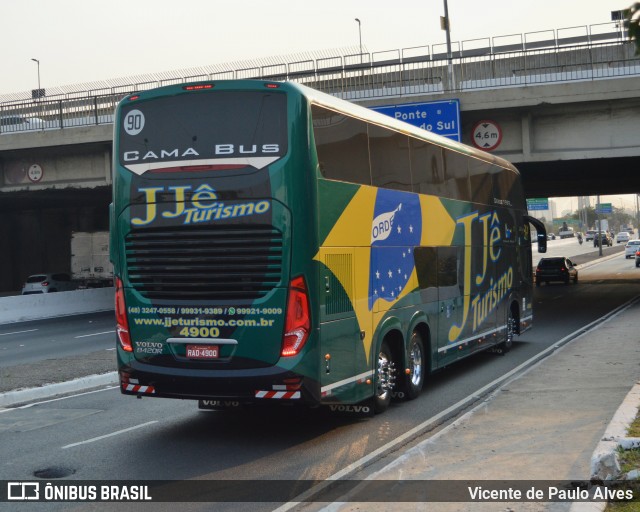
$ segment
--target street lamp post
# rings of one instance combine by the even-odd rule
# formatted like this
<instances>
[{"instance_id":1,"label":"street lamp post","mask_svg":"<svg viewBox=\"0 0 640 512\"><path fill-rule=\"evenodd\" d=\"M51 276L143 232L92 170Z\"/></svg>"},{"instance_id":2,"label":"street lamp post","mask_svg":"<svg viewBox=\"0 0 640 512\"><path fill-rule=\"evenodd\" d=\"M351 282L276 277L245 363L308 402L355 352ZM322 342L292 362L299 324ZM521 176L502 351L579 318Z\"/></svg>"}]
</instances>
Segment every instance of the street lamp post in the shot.
<instances>
[{"instance_id":1,"label":"street lamp post","mask_svg":"<svg viewBox=\"0 0 640 512\"><path fill-rule=\"evenodd\" d=\"M451 41L450 32L450 23L448 11L448 4L447 0L444 0L444 16L442 20L442 27L445 31L446 36L447 54L448 65L449 85L450 89L454 89L454 85L455 77L453 68L452 55Z\"/></svg>"},{"instance_id":2,"label":"street lamp post","mask_svg":"<svg viewBox=\"0 0 640 512\"><path fill-rule=\"evenodd\" d=\"M40 62L38 59L32 58L31 60L37 63L37 68L38 86L37 93L37 97L39 101L41 97L41 92L40 73Z\"/></svg>"},{"instance_id":3,"label":"street lamp post","mask_svg":"<svg viewBox=\"0 0 640 512\"><path fill-rule=\"evenodd\" d=\"M359 38L359 48L361 64L362 64L363 57L362 56L363 52L362 51L362 41L361 26L361 22L359 18L355 18L355 20L358 24Z\"/></svg>"}]
</instances>

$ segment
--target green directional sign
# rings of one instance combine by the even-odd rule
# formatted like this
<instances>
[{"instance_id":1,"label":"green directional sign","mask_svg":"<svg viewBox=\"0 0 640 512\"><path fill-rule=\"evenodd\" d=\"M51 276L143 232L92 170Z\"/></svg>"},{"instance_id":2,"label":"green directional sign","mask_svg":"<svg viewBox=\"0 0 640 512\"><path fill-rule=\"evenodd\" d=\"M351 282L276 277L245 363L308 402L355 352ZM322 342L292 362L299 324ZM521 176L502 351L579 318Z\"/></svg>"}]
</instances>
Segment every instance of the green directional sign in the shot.
<instances>
[{"instance_id":1,"label":"green directional sign","mask_svg":"<svg viewBox=\"0 0 640 512\"><path fill-rule=\"evenodd\" d=\"M527 209L531 211L536 210L549 210L548 198L528 198L527 201Z\"/></svg>"},{"instance_id":2,"label":"green directional sign","mask_svg":"<svg viewBox=\"0 0 640 512\"><path fill-rule=\"evenodd\" d=\"M611 214L612 212L612 203L601 203L597 205L596 206L596 213L601 214Z\"/></svg>"}]
</instances>

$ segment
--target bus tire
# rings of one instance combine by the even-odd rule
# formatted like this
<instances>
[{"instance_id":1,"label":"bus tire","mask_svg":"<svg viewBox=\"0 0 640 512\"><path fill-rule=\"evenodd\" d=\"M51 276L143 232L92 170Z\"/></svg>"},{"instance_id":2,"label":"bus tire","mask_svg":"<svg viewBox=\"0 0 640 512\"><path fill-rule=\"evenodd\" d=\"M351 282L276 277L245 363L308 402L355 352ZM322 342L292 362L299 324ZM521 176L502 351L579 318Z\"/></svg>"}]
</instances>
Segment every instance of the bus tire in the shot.
<instances>
[{"instance_id":1,"label":"bus tire","mask_svg":"<svg viewBox=\"0 0 640 512\"><path fill-rule=\"evenodd\" d=\"M408 349L407 360L407 366L409 373L405 375L405 397L409 400L415 399L419 396L424 384L426 367L425 369L426 357L424 347L424 343L420 334L418 331L414 331L411 336Z\"/></svg>"},{"instance_id":2,"label":"bus tire","mask_svg":"<svg viewBox=\"0 0 640 512\"><path fill-rule=\"evenodd\" d=\"M390 348L386 340L382 340L376 363L374 382L374 388L373 407L375 413L382 413L387 409L391 401L395 382L396 372Z\"/></svg>"},{"instance_id":3,"label":"bus tire","mask_svg":"<svg viewBox=\"0 0 640 512\"><path fill-rule=\"evenodd\" d=\"M507 317L505 338L503 342L499 344L498 349L501 354L505 354L510 351L513 345L513 339L515 335L516 329L516 320L512 310L510 309Z\"/></svg>"}]
</instances>

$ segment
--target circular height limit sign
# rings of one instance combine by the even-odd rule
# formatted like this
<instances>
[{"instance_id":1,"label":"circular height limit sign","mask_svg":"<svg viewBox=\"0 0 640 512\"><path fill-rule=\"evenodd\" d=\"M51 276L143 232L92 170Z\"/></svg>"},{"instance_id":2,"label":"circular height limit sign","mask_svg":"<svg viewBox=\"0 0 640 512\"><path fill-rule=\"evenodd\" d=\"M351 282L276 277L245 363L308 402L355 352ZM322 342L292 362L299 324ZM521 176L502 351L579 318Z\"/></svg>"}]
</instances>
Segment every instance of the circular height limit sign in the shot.
<instances>
[{"instance_id":1,"label":"circular height limit sign","mask_svg":"<svg viewBox=\"0 0 640 512\"><path fill-rule=\"evenodd\" d=\"M472 130L472 143L478 148L487 151L491 151L495 149L500 145L502 138L502 133L501 129L497 123L493 121L484 120L475 124Z\"/></svg>"}]
</instances>

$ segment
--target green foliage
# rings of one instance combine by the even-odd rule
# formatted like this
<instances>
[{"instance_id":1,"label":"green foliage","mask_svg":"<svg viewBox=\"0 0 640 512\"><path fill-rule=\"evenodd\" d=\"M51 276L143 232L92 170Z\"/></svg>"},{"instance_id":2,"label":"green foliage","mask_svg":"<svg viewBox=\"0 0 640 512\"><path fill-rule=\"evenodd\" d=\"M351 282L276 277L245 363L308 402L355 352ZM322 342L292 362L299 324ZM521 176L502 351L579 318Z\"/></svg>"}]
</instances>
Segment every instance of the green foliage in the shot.
<instances>
[{"instance_id":1,"label":"green foliage","mask_svg":"<svg viewBox=\"0 0 640 512\"><path fill-rule=\"evenodd\" d=\"M636 2L627 9L624 12L625 17L628 28L628 32L629 38L635 42L636 50L636 54L640 54L640 2Z\"/></svg>"}]
</instances>

